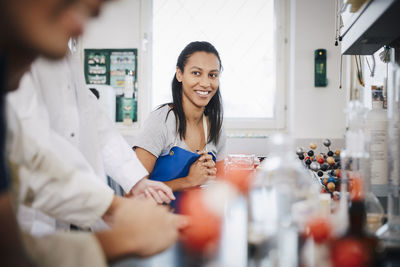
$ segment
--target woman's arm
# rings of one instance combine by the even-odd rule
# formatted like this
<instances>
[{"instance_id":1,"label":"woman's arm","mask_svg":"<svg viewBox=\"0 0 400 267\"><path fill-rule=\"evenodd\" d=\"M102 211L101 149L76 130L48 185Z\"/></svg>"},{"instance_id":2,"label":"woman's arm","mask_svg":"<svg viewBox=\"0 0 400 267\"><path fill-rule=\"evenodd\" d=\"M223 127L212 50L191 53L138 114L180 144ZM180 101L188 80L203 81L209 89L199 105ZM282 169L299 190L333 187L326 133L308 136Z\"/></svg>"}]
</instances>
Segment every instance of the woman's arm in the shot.
<instances>
[{"instance_id":1,"label":"woman's arm","mask_svg":"<svg viewBox=\"0 0 400 267\"><path fill-rule=\"evenodd\" d=\"M173 191L182 191L186 189L198 186L205 184L208 180L212 180L216 178L216 171L215 164L210 155L203 151L204 152L198 152L201 154L200 158L195 161L190 167L188 175L185 177L180 178L165 182L169 186L170 186Z\"/></svg>"},{"instance_id":2,"label":"woman's arm","mask_svg":"<svg viewBox=\"0 0 400 267\"><path fill-rule=\"evenodd\" d=\"M140 147L136 147L135 151L137 156L145 168L149 173L151 173L154 167L155 163L157 159L156 156L155 156L146 150Z\"/></svg>"},{"instance_id":3,"label":"woman's arm","mask_svg":"<svg viewBox=\"0 0 400 267\"><path fill-rule=\"evenodd\" d=\"M197 161L193 163L190 168L188 176L171 180L171 181L163 182L167 185L174 191L181 191L186 189L204 184L207 180L215 178L216 174L215 164L212 160L210 155L203 153ZM144 166L149 173L151 173L154 167L157 158L152 154L146 150L140 147L136 147L136 152L137 156Z\"/></svg>"}]
</instances>

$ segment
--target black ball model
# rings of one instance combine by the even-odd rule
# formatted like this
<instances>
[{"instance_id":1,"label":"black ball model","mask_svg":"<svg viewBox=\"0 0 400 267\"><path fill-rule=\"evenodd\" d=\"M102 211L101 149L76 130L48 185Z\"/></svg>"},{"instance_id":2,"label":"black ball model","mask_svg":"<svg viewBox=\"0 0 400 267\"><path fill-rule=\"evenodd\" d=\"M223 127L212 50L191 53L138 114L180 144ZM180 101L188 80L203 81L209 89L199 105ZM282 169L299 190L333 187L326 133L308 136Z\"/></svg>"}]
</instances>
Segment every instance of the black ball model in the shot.
<instances>
[{"instance_id":1,"label":"black ball model","mask_svg":"<svg viewBox=\"0 0 400 267\"><path fill-rule=\"evenodd\" d=\"M323 171L324 171L328 170L329 166L327 163L325 163L321 165L320 169Z\"/></svg>"}]
</instances>

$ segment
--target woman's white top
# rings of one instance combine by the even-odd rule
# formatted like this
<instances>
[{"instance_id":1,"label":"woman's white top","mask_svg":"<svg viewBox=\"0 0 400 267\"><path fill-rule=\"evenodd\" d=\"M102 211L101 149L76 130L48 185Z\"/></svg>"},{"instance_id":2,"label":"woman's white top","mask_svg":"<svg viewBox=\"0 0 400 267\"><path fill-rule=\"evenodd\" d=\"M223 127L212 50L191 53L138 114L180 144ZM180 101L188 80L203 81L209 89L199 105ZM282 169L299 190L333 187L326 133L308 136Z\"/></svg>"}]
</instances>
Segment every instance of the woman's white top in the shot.
<instances>
[{"instance_id":1,"label":"woman's white top","mask_svg":"<svg viewBox=\"0 0 400 267\"><path fill-rule=\"evenodd\" d=\"M183 140L180 139L176 129L176 120L175 115L168 105L162 107L153 111L145 122L139 134L135 137L133 145L135 147L140 147L146 150L158 158L159 156L167 154L171 148L175 145L186 150L190 151L190 149ZM226 153L226 135L222 127L219 141L216 145L214 142L207 143L205 149L207 152L211 152L216 156L216 160L219 161L224 160Z\"/></svg>"}]
</instances>

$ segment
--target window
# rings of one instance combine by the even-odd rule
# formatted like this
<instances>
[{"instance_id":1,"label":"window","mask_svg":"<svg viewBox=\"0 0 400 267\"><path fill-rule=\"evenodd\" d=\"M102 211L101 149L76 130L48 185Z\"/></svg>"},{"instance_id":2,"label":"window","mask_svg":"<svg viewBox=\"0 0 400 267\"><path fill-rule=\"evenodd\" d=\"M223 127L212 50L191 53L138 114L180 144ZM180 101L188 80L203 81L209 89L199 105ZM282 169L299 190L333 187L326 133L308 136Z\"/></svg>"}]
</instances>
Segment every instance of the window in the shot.
<instances>
[{"instance_id":1,"label":"window","mask_svg":"<svg viewBox=\"0 0 400 267\"><path fill-rule=\"evenodd\" d=\"M176 61L181 50L192 41L208 41L214 45L219 52L224 70L220 77L220 86L224 107L225 127L232 129L254 129L283 128L285 124L284 99L286 85L283 80L285 72L286 47L285 6L286 1L272 0L204 0L200 1L188 0L153 0L152 87L151 106L153 108L172 99L170 86L175 70Z\"/></svg>"}]
</instances>

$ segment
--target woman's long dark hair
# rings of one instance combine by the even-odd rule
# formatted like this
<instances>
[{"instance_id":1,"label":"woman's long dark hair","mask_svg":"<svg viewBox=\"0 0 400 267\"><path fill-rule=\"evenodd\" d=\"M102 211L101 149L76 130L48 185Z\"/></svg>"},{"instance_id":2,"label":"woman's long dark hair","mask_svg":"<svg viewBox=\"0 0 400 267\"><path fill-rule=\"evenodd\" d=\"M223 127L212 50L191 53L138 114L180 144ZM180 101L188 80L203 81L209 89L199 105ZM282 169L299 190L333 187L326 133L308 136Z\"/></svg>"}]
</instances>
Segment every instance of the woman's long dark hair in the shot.
<instances>
[{"instance_id":1,"label":"woman's long dark hair","mask_svg":"<svg viewBox=\"0 0 400 267\"><path fill-rule=\"evenodd\" d=\"M209 117L210 127L210 133L207 143L211 142L218 143L220 135L223 119L223 112L221 94L218 86L217 91L205 108L204 114ZM186 119L182 103L182 83L176 79L176 72L172 81L172 89L173 103L168 103L173 105L173 111L177 120L177 125L176 129L179 134L181 139L184 139L186 132ZM220 65L220 71L222 68L221 60L218 52L213 45L208 42L202 41L203 42L198 41L192 42L185 47L178 58L176 66L183 72L186 64L189 57L196 52L201 52L212 53L218 58Z\"/></svg>"}]
</instances>

